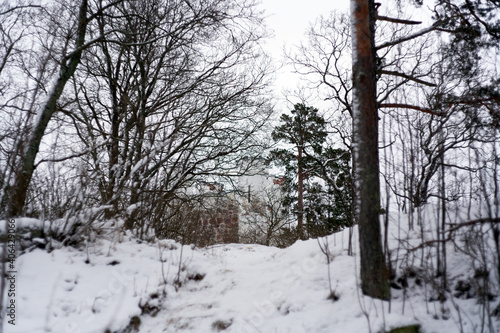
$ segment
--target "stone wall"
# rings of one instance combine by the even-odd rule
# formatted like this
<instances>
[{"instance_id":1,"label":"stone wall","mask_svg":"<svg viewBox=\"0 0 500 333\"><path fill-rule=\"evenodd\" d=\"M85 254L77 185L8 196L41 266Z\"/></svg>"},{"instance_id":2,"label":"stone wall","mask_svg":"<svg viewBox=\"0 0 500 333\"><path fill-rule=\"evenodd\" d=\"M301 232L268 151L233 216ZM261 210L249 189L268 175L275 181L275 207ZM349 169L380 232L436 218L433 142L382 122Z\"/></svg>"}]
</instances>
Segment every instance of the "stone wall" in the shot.
<instances>
[{"instance_id":1,"label":"stone wall","mask_svg":"<svg viewBox=\"0 0 500 333\"><path fill-rule=\"evenodd\" d=\"M226 243L239 243L239 209L237 203L224 203L219 206L201 211L199 217L198 222L200 229L199 246L203 246Z\"/></svg>"}]
</instances>

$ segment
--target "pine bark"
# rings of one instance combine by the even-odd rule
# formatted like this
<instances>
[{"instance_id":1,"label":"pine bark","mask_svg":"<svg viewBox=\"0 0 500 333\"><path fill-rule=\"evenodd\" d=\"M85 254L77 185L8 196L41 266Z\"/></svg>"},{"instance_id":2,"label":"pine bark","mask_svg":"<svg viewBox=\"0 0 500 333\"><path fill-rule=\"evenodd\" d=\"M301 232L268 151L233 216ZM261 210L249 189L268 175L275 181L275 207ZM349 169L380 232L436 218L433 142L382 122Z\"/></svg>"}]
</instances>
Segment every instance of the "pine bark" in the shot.
<instances>
[{"instance_id":1,"label":"pine bark","mask_svg":"<svg viewBox=\"0 0 500 333\"><path fill-rule=\"evenodd\" d=\"M376 67L374 37L374 29L375 13L373 0L351 0L353 43L353 80L354 162L355 178L358 203L357 207L358 211L361 270L361 287L364 294L371 297L382 299L389 299L390 293L388 282L387 269L382 248L380 224L379 218L380 208L379 160L378 151L378 116L376 96Z\"/></svg>"},{"instance_id":2,"label":"pine bark","mask_svg":"<svg viewBox=\"0 0 500 333\"><path fill-rule=\"evenodd\" d=\"M304 202L303 198L304 190L303 186L304 178L304 173L302 164L303 162L303 151L304 143L302 139L298 148L298 201L297 205L298 215L298 226L297 224L298 235L300 239L305 240L305 232L303 223L304 209Z\"/></svg>"}]
</instances>

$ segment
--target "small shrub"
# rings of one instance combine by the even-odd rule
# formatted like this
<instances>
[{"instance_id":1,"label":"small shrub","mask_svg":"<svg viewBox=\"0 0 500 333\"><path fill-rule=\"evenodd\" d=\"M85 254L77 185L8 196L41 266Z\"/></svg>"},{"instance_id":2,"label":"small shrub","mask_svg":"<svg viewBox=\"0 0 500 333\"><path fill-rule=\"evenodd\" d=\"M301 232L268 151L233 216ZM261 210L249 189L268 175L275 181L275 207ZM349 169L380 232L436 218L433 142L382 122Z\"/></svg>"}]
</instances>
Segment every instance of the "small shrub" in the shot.
<instances>
[{"instance_id":1,"label":"small shrub","mask_svg":"<svg viewBox=\"0 0 500 333\"><path fill-rule=\"evenodd\" d=\"M218 320L213 323L212 324L212 328L218 332L225 330L231 326L232 322L232 320L225 321L223 320Z\"/></svg>"},{"instance_id":2,"label":"small shrub","mask_svg":"<svg viewBox=\"0 0 500 333\"><path fill-rule=\"evenodd\" d=\"M187 276L188 281L189 280L198 281L204 280L202 279L206 276L205 275L198 273L194 273L196 274L191 274Z\"/></svg>"},{"instance_id":3,"label":"small shrub","mask_svg":"<svg viewBox=\"0 0 500 333\"><path fill-rule=\"evenodd\" d=\"M139 332L139 328L141 324L141 320L139 316L133 316L130 320L129 325L120 332L121 333L134 333Z\"/></svg>"},{"instance_id":4,"label":"small shrub","mask_svg":"<svg viewBox=\"0 0 500 333\"><path fill-rule=\"evenodd\" d=\"M276 246L280 248L284 248L288 247L292 245L299 239L297 230L294 228L282 228L279 232L275 239L276 245Z\"/></svg>"},{"instance_id":5,"label":"small shrub","mask_svg":"<svg viewBox=\"0 0 500 333\"><path fill-rule=\"evenodd\" d=\"M418 325L409 325L411 326L406 326L392 329L387 333L420 333L420 326Z\"/></svg>"},{"instance_id":6,"label":"small shrub","mask_svg":"<svg viewBox=\"0 0 500 333\"><path fill-rule=\"evenodd\" d=\"M335 302L339 300L340 298L340 297L336 291L332 291L328 296L327 298L328 300L332 300L332 302Z\"/></svg>"}]
</instances>

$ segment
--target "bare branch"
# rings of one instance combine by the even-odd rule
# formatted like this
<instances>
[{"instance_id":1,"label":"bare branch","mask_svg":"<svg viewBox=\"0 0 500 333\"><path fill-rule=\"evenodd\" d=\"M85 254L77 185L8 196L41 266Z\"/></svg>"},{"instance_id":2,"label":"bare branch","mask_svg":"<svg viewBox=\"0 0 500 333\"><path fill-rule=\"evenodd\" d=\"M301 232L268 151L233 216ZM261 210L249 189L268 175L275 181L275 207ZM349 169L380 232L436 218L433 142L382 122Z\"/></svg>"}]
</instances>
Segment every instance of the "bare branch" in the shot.
<instances>
[{"instance_id":1,"label":"bare branch","mask_svg":"<svg viewBox=\"0 0 500 333\"><path fill-rule=\"evenodd\" d=\"M383 16L377 15L376 18L376 20L384 21L401 24L414 25L418 25L422 23L421 21L415 21L402 19L394 18Z\"/></svg>"},{"instance_id":2,"label":"bare branch","mask_svg":"<svg viewBox=\"0 0 500 333\"><path fill-rule=\"evenodd\" d=\"M376 50L379 50L388 47L397 45L402 43L422 36L428 33L433 31L438 30L438 26L440 25L440 22L435 22L434 24L415 33L395 40L386 42L380 45L376 46Z\"/></svg>"},{"instance_id":3,"label":"bare branch","mask_svg":"<svg viewBox=\"0 0 500 333\"><path fill-rule=\"evenodd\" d=\"M461 223L452 223L449 225L453 226L447 231L451 232L455 231L463 227L472 226L479 224L490 223L500 223L500 218L481 218L479 219L473 220Z\"/></svg>"},{"instance_id":4,"label":"bare branch","mask_svg":"<svg viewBox=\"0 0 500 333\"><path fill-rule=\"evenodd\" d=\"M437 244L444 244L453 239L450 237L448 237L444 239L434 240L430 240L422 243L415 247L408 249L408 251L409 253L414 252L421 249L429 246L433 246Z\"/></svg>"},{"instance_id":5,"label":"bare branch","mask_svg":"<svg viewBox=\"0 0 500 333\"><path fill-rule=\"evenodd\" d=\"M381 103L383 104L379 104L379 108L399 108L410 109L419 111L437 116L445 116L445 114L443 113L438 113L429 108L407 104L397 103Z\"/></svg>"},{"instance_id":6,"label":"bare branch","mask_svg":"<svg viewBox=\"0 0 500 333\"><path fill-rule=\"evenodd\" d=\"M42 6L38 5L23 5L14 7L8 9L3 12L0 13L0 15L4 15L16 10L27 8L42 8Z\"/></svg>"},{"instance_id":7,"label":"bare branch","mask_svg":"<svg viewBox=\"0 0 500 333\"><path fill-rule=\"evenodd\" d=\"M82 152L77 154L76 154L63 157L54 159L43 159L36 163L34 167L35 169L41 164L47 162L62 162L71 159L81 157L89 153L89 150L86 150Z\"/></svg>"},{"instance_id":8,"label":"bare branch","mask_svg":"<svg viewBox=\"0 0 500 333\"><path fill-rule=\"evenodd\" d=\"M396 76L404 78L414 82L422 84L428 86L432 87L436 87L436 84L422 80L413 76L403 73L395 71L381 70L379 70L378 73L380 74Z\"/></svg>"}]
</instances>

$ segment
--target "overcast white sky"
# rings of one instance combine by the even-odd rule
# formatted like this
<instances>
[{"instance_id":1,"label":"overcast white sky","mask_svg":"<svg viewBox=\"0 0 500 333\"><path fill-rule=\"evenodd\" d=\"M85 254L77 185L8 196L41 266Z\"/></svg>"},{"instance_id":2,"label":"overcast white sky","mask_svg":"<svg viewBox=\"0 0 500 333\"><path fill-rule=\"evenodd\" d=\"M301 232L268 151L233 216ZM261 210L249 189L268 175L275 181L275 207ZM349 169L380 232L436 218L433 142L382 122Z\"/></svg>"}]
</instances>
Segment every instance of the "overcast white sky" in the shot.
<instances>
[{"instance_id":1,"label":"overcast white sky","mask_svg":"<svg viewBox=\"0 0 500 333\"><path fill-rule=\"evenodd\" d=\"M318 17L323 14L329 14L333 9L342 10L349 10L350 0L308 0L304 1L270 0L262 0L262 5L268 15L267 23L275 32L277 40L288 41L295 41L302 37L310 22L314 21Z\"/></svg>"},{"instance_id":2,"label":"overcast white sky","mask_svg":"<svg viewBox=\"0 0 500 333\"><path fill-rule=\"evenodd\" d=\"M274 38L270 40L266 47L266 51L272 54L278 65L283 59L283 49L284 45L288 49L298 44L305 39L304 35L310 24L316 20L319 16L328 14L333 10L349 11L350 0L309 0L303 1L295 0L262 0L261 7L265 10L267 18L266 21L269 28L274 31ZM283 67L276 75L276 83L275 94L283 101L279 103L278 108L287 108L283 91L287 89L293 91L300 87L300 76L292 73L292 67Z\"/></svg>"}]
</instances>

